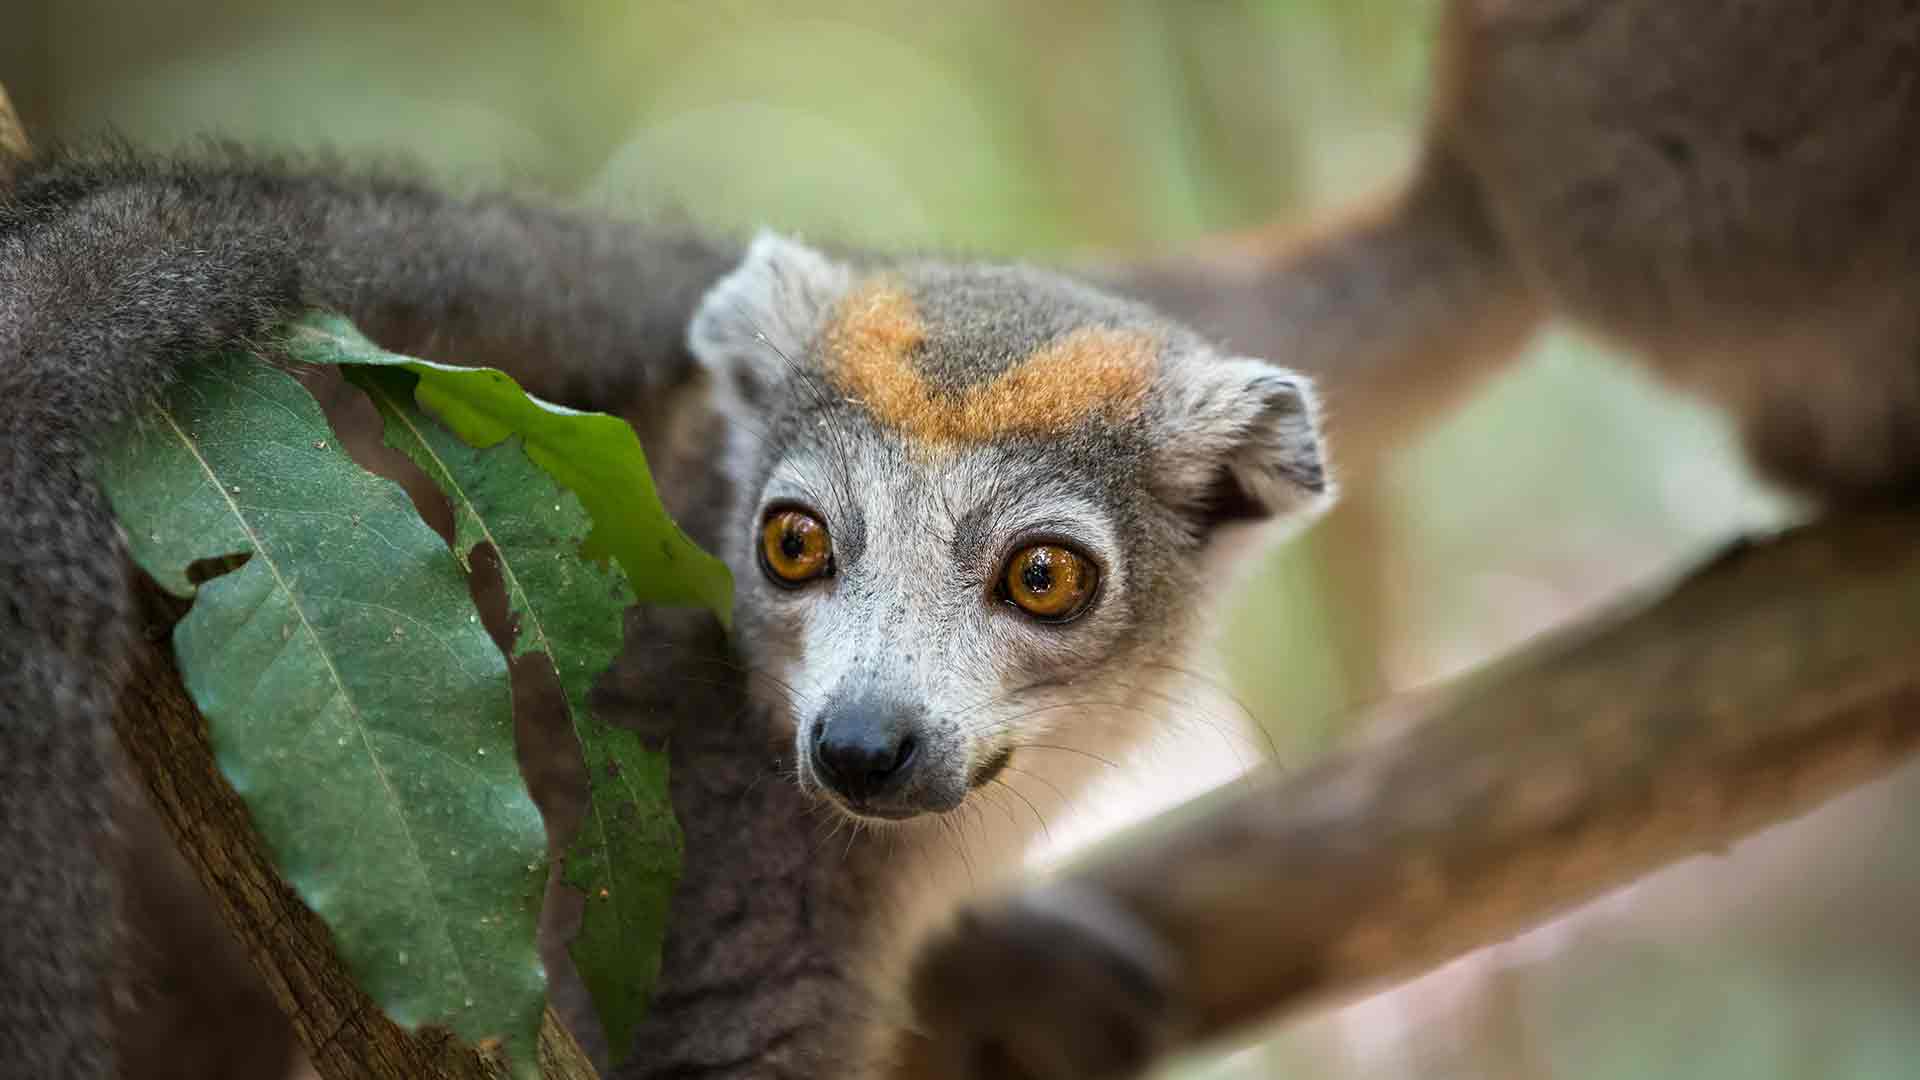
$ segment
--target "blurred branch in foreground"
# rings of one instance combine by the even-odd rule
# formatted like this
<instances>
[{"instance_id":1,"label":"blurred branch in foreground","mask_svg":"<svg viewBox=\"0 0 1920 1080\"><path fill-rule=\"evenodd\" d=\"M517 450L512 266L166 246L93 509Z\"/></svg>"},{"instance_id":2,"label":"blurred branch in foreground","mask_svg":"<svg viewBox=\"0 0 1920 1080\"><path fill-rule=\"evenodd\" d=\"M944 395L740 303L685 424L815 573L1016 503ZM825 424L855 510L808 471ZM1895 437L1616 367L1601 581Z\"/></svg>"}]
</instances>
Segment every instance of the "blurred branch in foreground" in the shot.
<instances>
[{"instance_id":1,"label":"blurred branch in foreground","mask_svg":"<svg viewBox=\"0 0 1920 1080\"><path fill-rule=\"evenodd\" d=\"M1209 806L1148 827L1060 880L979 910L927 955L919 985L938 1048L918 1047L923 1075L972 1076L955 1058L991 1042L1020 1056L1052 1054L1113 1019L1113 994L1088 991L1089 956L1117 957L1110 935L1080 929L1065 898L1080 897L1122 923L1167 975L1135 1009L1144 1043L1161 1053L1430 969L1684 857L1717 850L1888 772L1920 744L1920 517L1909 516L1841 517L1735 546L1651 603L1635 603L1442 689L1384 703L1380 738L1358 744L1292 776L1269 776Z\"/></svg>"}]
</instances>

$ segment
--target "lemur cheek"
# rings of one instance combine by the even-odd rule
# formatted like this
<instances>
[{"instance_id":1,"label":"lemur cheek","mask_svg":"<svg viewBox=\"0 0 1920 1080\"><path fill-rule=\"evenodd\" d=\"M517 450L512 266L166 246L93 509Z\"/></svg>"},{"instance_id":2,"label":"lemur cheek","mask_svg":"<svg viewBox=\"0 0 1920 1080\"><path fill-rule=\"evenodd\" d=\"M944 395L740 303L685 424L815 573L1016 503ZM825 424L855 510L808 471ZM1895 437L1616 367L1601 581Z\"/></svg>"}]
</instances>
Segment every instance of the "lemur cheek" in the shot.
<instances>
[{"instance_id":1,"label":"lemur cheek","mask_svg":"<svg viewBox=\"0 0 1920 1080\"><path fill-rule=\"evenodd\" d=\"M1013 752L1011 748L1003 747L986 757L975 766L968 780L969 789L976 789L982 787L998 778L1009 767Z\"/></svg>"}]
</instances>

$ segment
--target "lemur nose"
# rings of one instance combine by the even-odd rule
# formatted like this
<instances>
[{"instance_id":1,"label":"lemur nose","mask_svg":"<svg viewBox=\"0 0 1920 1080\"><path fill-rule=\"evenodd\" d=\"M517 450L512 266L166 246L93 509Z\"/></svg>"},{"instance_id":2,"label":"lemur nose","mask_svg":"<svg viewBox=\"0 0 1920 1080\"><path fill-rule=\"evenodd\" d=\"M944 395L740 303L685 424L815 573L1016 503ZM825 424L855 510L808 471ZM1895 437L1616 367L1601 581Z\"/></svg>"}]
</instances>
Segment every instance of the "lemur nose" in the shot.
<instances>
[{"instance_id":1,"label":"lemur nose","mask_svg":"<svg viewBox=\"0 0 1920 1080\"><path fill-rule=\"evenodd\" d=\"M816 726L812 752L813 765L821 780L851 801L860 803L893 793L905 785L917 762L917 741L911 733L911 721L897 710L859 704L828 713Z\"/></svg>"}]
</instances>

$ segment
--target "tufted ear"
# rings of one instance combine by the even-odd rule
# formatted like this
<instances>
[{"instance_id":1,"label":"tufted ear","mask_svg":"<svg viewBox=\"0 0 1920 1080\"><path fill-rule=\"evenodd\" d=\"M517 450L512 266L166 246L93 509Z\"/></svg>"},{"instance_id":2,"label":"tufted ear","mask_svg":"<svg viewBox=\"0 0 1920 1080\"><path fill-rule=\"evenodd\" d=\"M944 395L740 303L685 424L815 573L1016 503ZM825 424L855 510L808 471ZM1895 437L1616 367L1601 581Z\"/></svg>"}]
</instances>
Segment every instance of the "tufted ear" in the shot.
<instances>
[{"instance_id":1,"label":"tufted ear","mask_svg":"<svg viewBox=\"0 0 1920 1080\"><path fill-rule=\"evenodd\" d=\"M1318 405L1307 377L1252 358L1227 358L1189 357L1169 371L1170 384L1164 397L1165 455L1159 475L1169 501L1194 513L1205 531L1224 524L1262 520L1323 506L1333 496L1318 419Z\"/></svg>"},{"instance_id":2,"label":"tufted ear","mask_svg":"<svg viewBox=\"0 0 1920 1080\"><path fill-rule=\"evenodd\" d=\"M710 372L726 410L759 411L772 388L790 373L789 361L799 362L833 306L849 289L851 271L812 248L769 230L759 231L738 266L711 287L695 311L686 335L691 354Z\"/></svg>"}]
</instances>

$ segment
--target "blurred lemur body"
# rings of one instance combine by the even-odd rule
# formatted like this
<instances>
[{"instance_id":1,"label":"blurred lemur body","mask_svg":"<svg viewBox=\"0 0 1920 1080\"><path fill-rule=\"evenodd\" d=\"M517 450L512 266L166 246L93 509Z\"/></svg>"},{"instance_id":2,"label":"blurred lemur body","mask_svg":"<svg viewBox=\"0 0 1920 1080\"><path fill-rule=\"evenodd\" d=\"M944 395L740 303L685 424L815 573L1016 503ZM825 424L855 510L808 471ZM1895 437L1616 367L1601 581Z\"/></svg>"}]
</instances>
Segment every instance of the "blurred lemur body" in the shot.
<instances>
[{"instance_id":1,"label":"blurred lemur body","mask_svg":"<svg viewBox=\"0 0 1920 1080\"><path fill-rule=\"evenodd\" d=\"M1448 0L1435 37L1426 132L1412 178L1393 196L1303 230L1276 226L1185 257L1114 269L1111 283L1143 294L1203 332L1306 372L1319 382L1343 475L1356 477L1409 430L1498 370L1548 317L1562 317L1623 347L1678 387L1721 404L1738 424L1752 460L1769 478L1821 501L1877 501L1913 493L1920 453L1920 306L1913 302L1920 259L1920 12L1900 0L1702 0L1692 3Z\"/></svg>"},{"instance_id":2,"label":"blurred lemur body","mask_svg":"<svg viewBox=\"0 0 1920 1080\"><path fill-rule=\"evenodd\" d=\"M0 903L0 1071L53 1078L108 1076L112 1064L104 1016L113 890L99 849L107 823L109 726L133 633L129 571L92 469L97 440L200 355L241 344L272 354L277 322L310 305L343 310L386 346L450 361L504 366L545 396L635 414L682 523L730 562L737 580L737 646L752 697L804 791L852 818L862 852L824 847L864 872L865 931L843 938L884 962L917 921L917 897L947 894L1015 853L1030 804L1060 799L1167 714L1202 707L1208 684L1189 667L1201 611L1243 529L1319 503L1327 487L1310 393L1302 379L1262 362L1226 356L1148 309L1038 270L917 260L837 259L768 233L745 249L498 200L455 201L403 182L349 180L230 158L173 164L115 154L56 154L18 168L0 203L0 835L11 865ZM869 1047L800 1054L817 1071L868 1057ZM675 1005L674 941L653 1034ZM748 737L733 750L766 761Z\"/></svg>"}]
</instances>

